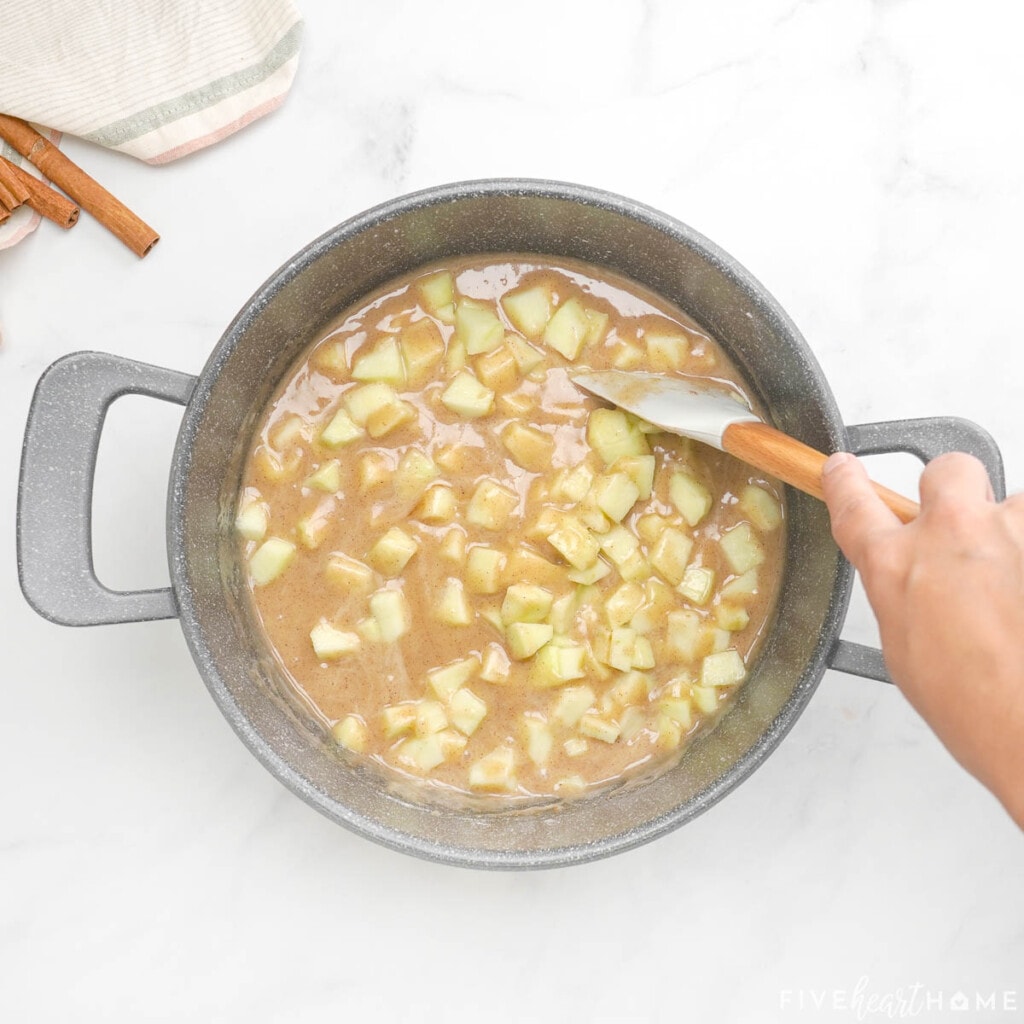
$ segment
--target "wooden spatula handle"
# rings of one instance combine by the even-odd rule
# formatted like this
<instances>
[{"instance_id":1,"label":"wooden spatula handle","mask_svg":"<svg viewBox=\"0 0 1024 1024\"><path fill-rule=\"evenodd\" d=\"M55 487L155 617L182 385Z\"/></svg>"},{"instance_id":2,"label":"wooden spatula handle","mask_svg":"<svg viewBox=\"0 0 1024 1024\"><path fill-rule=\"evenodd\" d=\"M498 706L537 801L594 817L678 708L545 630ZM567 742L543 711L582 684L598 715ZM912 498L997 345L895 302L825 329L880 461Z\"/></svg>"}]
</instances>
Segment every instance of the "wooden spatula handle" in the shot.
<instances>
[{"instance_id":1,"label":"wooden spatula handle","mask_svg":"<svg viewBox=\"0 0 1024 1024\"><path fill-rule=\"evenodd\" d=\"M823 498L822 485L822 468L828 456L766 424L758 422L737 422L729 425L723 433L722 444L725 450L736 457L819 499ZM902 522L909 522L919 515L920 507L917 503L890 489L873 482L876 493Z\"/></svg>"}]
</instances>

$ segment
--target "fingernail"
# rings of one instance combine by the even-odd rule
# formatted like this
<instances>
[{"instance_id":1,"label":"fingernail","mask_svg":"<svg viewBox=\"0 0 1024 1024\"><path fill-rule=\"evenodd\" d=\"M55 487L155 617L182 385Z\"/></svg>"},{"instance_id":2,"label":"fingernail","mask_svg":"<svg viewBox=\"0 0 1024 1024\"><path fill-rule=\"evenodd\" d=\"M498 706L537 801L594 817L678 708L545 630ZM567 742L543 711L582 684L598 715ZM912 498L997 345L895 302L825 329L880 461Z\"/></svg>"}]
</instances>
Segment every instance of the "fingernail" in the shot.
<instances>
[{"instance_id":1,"label":"fingernail","mask_svg":"<svg viewBox=\"0 0 1024 1024\"><path fill-rule=\"evenodd\" d=\"M855 459L855 456L847 452L838 452L831 455L826 461L823 466L822 471L823 476L829 474L844 465Z\"/></svg>"}]
</instances>

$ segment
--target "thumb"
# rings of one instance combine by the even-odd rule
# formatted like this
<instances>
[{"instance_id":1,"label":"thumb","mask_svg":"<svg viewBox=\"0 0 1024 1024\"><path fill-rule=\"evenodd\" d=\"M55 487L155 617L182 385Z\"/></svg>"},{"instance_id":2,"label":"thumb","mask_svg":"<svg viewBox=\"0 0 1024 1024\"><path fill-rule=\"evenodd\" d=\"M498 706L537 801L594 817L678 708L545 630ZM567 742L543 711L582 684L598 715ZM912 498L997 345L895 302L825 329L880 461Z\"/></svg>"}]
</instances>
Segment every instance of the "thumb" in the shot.
<instances>
[{"instance_id":1,"label":"thumb","mask_svg":"<svg viewBox=\"0 0 1024 1024\"><path fill-rule=\"evenodd\" d=\"M864 468L857 458L849 453L842 452L831 455L823 467L822 485L825 501L830 513L833 538L843 552L855 566L860 566L866 550L879 534L888 532L901 525L900 521L886 506L874 491Z\"/></svg>"}]
</instances>

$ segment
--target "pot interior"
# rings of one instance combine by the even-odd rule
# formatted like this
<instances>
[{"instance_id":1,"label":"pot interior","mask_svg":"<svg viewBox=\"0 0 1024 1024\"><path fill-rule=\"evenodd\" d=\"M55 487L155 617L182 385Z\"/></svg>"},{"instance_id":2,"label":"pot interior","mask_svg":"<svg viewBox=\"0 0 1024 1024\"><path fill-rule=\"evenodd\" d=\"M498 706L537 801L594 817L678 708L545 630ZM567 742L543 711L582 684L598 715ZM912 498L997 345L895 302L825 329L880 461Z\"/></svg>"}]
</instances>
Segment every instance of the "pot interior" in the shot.
<instances>
[{"instance_id":1,"label":"pot interior","mask_svg":"<svg viewBox=\"0 0 1024 1024\"><path fill-rule=\"evenodd\" d=\"M338 226L291 259L250 300L213 352L186 413L173 464L169 513L173 579L184 631L208 686L228 720L265 765L304 799L337 821L389 846L442 861L480 866L542 866L588 860L639 844L694 817L748 775L778 743L814 691L845 610L850 580L831 538L825 506L788 488L788 552L776 623L740 696L713 731L690 746L676 767L654 780L583 800L531 810L479 811L417 803L388 788L378 772L347 764L329 752L322 732L287 699L276 663L253 634L245 585L234 563L231 524L241 466L255 422L278 381L303 349L347 306L389 280L446 256L514 252L570 257L624 274L681 307L727 349L781 429L826 452L843 444L843 426L820 370L792 323L759 284L714 245L677 221L627 200L578 186L522 181L493 181L443 187L405 197Z\"/></svg>"}]
</instances>

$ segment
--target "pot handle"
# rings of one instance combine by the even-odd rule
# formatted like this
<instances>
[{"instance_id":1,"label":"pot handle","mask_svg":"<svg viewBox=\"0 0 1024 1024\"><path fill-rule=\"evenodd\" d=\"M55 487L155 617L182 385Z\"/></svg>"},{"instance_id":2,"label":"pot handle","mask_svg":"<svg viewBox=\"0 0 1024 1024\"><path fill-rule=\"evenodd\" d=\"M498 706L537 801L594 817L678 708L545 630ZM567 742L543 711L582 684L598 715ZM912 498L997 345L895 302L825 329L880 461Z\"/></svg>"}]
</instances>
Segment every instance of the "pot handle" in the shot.
<instances>
[{"instance_id":1,"label":"pot handle","mask_svg":"<svg viewBox=\"0 0 1024 1024\"><path fill-rule=\"evenodd\" d=\"M889 421L846 426L848 450L858 455L906 452L926 462L945 452L958 451L974 455L985 465L997 501L1005 498L1005 481L1002 455L992 436L983 428L968 420L956 417L930 417L917 419ZM871 646L838 639L829 655L829 668L883 682L892 682L885 666L881 651Z\"/></svg>"},{"instance_id":2,"label":"pot handle","mask_svg":"<svg viewBox=\"0 0 1024 1024\"><path fill-rule=\"evenodd\" d=\"M103 353L79 351L51 364L38 382L28 416L22 454L17 513L17 555L20 585L29 604L44 617L59 624L79 626L170 618L179 615L172 588L127 592L111 591L96 578L92 554L92 495L98 445L107 410L115 399L131 393L187 405L197 378L186 374Z\"/></svg>"}]
</instances>

